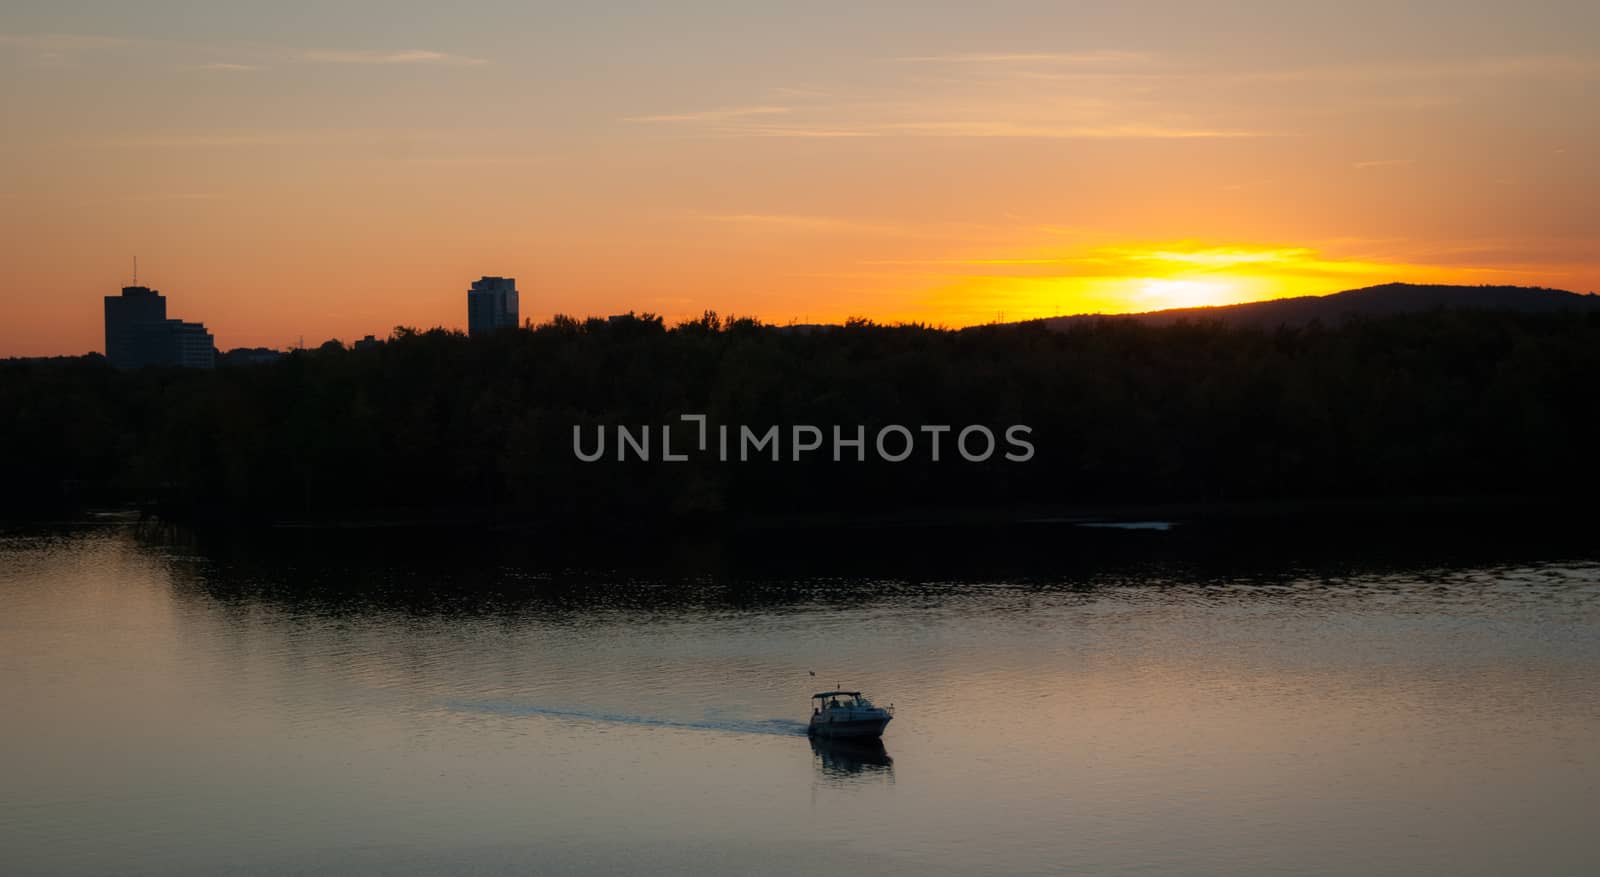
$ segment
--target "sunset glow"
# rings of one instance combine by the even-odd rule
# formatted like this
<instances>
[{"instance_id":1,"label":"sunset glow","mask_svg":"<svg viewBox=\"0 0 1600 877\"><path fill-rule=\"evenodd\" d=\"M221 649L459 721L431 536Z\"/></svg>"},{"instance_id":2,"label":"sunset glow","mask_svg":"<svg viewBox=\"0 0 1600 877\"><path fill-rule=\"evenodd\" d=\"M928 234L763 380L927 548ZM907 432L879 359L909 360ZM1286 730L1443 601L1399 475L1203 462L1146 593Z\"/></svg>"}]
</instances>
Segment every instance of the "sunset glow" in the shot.
<instances>
[{"instance_id":1,"label":"sunset glow","mask_svg":"<svg viewBox=\"0 0 1600 877\"><path fill-rule=\"evenodd\" d=\"M930 306L961 315L955 323L1024 319L1076 313L1134 313L1161 309L1215 306L1303 295L1316 295L1383 283L1397 277L1420 283L1512 283L1511 272L1482 268L1457 268L1351 258L1333 258L1312 249L1262 245L1219 246L1192 242L1171 242L1145 245L1123 245L1086 248L1077 255L983 260L943 264L942 269L969 268L930 300ZM960 310L963 302L998 303L993 313Z\"/></svg>"},{"instance_id":2,"label":"sunset glow","mask_svg":"<svg viewBox=\"0 0 1600 877\"><path fill-rule=\"evenodd\" d=\"M132 261L185 318L205 320L222 348L382 336L396 325L463 327L466 284L484 274L517 277L524 318L651 311L675 321L710 309L782 323L839 321L852 315L954 326L1084 312L1116 313L1323 293L1392 281L1545 285L1585 292L1600 288L1600 115L1592 98L1600 76L1595 5L1559 2L1511 14L1491 2L1451 3L1436 15L1396 15L1382 3L1274 12L1171 2L1137 10L1097 4L932 5L923 10L855 9L844 23L779 4L753 4L739 17L721 7L556 13L540 5L472 5L457 16L436 7L357 0L325 14L158 3L105 10L91 26L42 0L21 0L0 13L0 64L6 69L0 226L6 249L0 299L0 356L76 353L100 348L99 298L131 280Z\"/></svg>"}]
</instances>

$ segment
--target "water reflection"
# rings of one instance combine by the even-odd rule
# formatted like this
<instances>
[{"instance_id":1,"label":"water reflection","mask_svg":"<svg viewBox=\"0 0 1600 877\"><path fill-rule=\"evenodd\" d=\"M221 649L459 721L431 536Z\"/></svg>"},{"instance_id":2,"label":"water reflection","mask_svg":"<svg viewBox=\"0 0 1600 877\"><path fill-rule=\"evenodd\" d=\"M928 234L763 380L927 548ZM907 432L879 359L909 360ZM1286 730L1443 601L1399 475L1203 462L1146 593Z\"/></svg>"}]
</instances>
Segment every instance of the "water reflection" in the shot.
<instances>
[{"instance_id":1,"label":"water reflection","mask_svg":"<svg viewBox=\"0 0 1600 877\"><path fill-rule=\"evenodd\" d=\"M826 778L837 779L855 779L867 776L882 777L892 783L894 775L893 760L881 740L854 740L811 737L810 742L818 771Z\"/></svg>"},{"instance_id":2,"label":"water reflection","mask_svg":"<svg viewBox=\"0 0 1600 877\"><path fill-rule=\"evenodd\" d=\"M1504 568L1585 567L1600 551L1592 535L1552 532L1487 537L1459 528L1448 531L1361 529L1357 534L1325 525L1287 532L1253 522L1223 529L1190 524L1163 532L1144 528L1051 526L929 533L876 530L807 535L807 551L793 551L793 535L750 534L705 546L675 542L593 546L528 534L487 534L457 530L325 530L197 533L183 528L142 525L132 535L141 555L166 567L173 591L223 607L353 619L389 612L412 618L493 619L585 627L603 613L643 613L658 617L697 619L709 611L805 613L824 606L842 609L916 605L962 608L1008 592L1031 614L1030 594L1088 606L1131 587L1182 591L1183 600L1230 604L1282 597L1340 602L1433 578L1452 582L1493 569L1489 582L1502 585Z\"/></svg>"},{"instance_id":3,"label":"water reflection","mask_svg":"<svg viewBox=\"0 0 1600 877\"><path fill-rule=\"evenodd\" d=\"M262 873L814 873L835 868L889 874L1041 873L1278 874L1316 862L1328 873L1589 873L1600 852L1589 825L1599 771L1600 563L1589 553L1454 541L1465 553L1310 547L1291 557L1206 541L1181 526L1168 533L1107 531L1040 552L981 540L942 540L977 559L930 559L889 536L871 553L811 545L638 569L517 539L426 533L288 532L231 540L122 527L0 533L0 750L0 873L102 874L108 861L144 863L126 873L212 874L252 861ZM888 737L908 769L900 778L883 743L812 740L809 765L799 739L818 678L885 694L913 710Z\"/></svg>"}]
</instances>

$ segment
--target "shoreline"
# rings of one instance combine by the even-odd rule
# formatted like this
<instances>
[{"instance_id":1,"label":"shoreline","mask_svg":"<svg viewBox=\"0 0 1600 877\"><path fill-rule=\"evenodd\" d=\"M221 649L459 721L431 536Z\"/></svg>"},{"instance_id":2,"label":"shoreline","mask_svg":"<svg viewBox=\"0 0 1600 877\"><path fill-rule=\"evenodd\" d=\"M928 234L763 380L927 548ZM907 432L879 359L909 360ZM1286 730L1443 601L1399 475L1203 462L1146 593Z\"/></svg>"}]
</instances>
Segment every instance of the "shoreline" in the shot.
<instances>
[{"instance_id":1,"label":"shoreline","mask_svg":"<svg viewBox=\"0 0 1600 877\"><path fill-rule=\"evenodd\" d=\"M1309 500L1267 500L1208 502L1075 503L961 507L913 507L872 512L805 512L783 515L704 514L691 516L642 516L601 521L557 520L499 515L491 510L460 509L430 513L381 514L324 519L263 519L244 516L163 514L160 510L130 506L93 506L36 517L0 517L0 526L123 524L151 523L204 530L285 531L407 530L423 528L561 533L572 530L728 534L798 531L974 528L978 529L1103 527L1131 529L1140 524L1162 524L1169 528L1270 523L1351 524L1365 519L1381 522L1432 519L1448 524L1490 516L1497 520L1479 522L1502 526L1549 524L1589 510L1593 504L1575 496L1467 496L1463 495Z\"/></svg>"}]
</instances>

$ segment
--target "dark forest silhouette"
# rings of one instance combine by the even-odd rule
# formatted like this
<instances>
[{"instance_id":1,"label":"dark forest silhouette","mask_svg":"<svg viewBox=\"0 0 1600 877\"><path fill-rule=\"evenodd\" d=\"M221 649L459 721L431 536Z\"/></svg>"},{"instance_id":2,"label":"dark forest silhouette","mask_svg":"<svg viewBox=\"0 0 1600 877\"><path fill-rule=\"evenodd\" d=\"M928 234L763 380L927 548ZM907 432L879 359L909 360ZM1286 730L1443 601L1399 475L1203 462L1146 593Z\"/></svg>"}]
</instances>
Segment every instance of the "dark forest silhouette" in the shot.
<instances>
[{"instance_id":1,"label":"dark forest silhouette","mask_svg":"<svg viewBox=\"0 0 1600 877\"><path fill-rule=\"evenodd\" d=\"M10 514L37 514L110 499L157 503L168 516L205 520L342 520L444 516L577 522L796 515L853 517L903 509L954 509L1463 496L1571 497L1594 491L1600 434L1600 312L1435 311L1275 329L1197 321L1158 326L1125 319L1078 320L1057 331L1038 324L947 330L856 321L829 331L803 333L710 315L670 328L654 315L583 321L560 317L548 324L471 339L451 331L398 329L387 343L358 351L331 344L264 365L214 370L113 370L100 358L0 362L0 481ZM800 463L724 463L702 455L682 463L579 463L572 451L572 426L668 424L684 413L705 413L713 423L842 425L945 424L1030 425L1037 454L1028 463L945 461L833 462L825 450Z\"/></svg>"}]
</instances>

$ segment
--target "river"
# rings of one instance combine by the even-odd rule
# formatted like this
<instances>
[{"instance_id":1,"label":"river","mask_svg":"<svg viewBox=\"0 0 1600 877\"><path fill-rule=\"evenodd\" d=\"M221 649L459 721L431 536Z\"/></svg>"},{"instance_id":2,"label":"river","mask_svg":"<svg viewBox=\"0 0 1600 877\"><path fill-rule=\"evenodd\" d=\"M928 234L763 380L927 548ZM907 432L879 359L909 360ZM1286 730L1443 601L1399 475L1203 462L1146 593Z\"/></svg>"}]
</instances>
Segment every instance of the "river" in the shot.
<instances>
[{"instance_id":1,"label":"river","mask_svg":"<svg viewBox=\"0 0 1600 877\"><path fill-rule=\"evenodd\" d=\"M7 874L856 873L921 874L1592 874L1600 857L1600 564L1588 552L1368 559L1348 547L1239 565L1164 550L1165 528L1093 536L1125 541L1107 557L1074 547L950 565L950 534L935 548L818 565L814 544L761 552L761 563L693 556L653 567L567 552L546 560L512 533L466 539L328 534L218 543L112 522L0 531L0 871ZM881 749L814 747L804 734L810 693L839 685L896 706Z\"/></svg>"}]
</instances>

